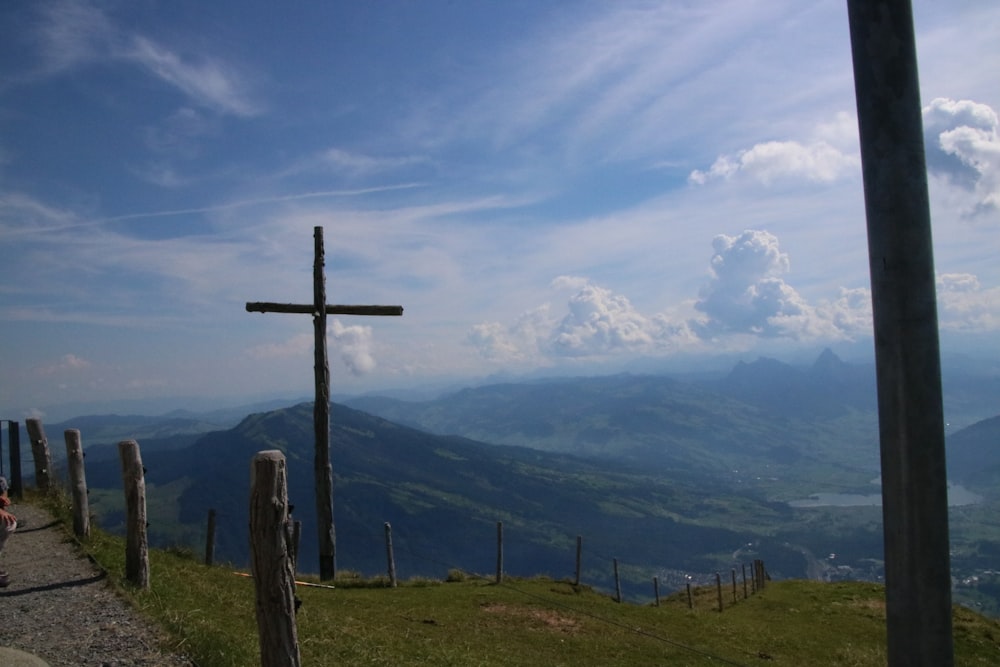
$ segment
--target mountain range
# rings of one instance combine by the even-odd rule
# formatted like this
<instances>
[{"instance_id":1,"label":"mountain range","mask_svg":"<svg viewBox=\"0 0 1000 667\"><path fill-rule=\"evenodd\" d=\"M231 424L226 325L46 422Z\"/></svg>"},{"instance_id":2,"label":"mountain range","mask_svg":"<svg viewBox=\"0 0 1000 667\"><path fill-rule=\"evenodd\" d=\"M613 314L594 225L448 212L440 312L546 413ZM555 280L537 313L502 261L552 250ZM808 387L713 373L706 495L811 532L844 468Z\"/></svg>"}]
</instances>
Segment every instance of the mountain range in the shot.
<instances>
[{"instance_id":1,"label":"mountain range","mask_svg":"<svg viewBox=\"0 0 1000 667\"><path fill-rule=\"evenodd\" d=\"M331 453L336 477L334 495L339 567L375 574L384 570L383 523L391 522L400 576L442 576L450 568L487 573L495 564L496 521L504 522L507 569L520 574L572 575L576 535L584 538L584 574L594 585L609 585L611 559L619 558L627 585L645 590L652 575L680 586L687 575L707 576L758 556L765 559L775 577L878 578L881 553L880 515L877 507L791 507L787 501L825 492L873 493L871 480L879 474L873 369L850 366L825 351L811 367L795 368L768 359L737 365L727 377L694 382L665 376L623 375L498 384L466 389L428 401L411 402L364 396L332 407ZM146 471L153 543L201 545L207 510L217 510L216 558L244 565L248 550L246 533L250 459L258 450L279 449L286 454L294 515L303 522L301 570L316 571L315 513L312 480L312 405L305 403L248 415L237 424L188 413L149 420L125 417L83 418L50 427L80 428L88 448L87 472L93 505L105 527L116 529L122 521L120 474L111 441L102 444L96 436L139 439ZM948 436L951 477L974 487L986 500L963 514L968 518L993 506L1000 461L996 444L1000 417ZM965 552L979 568L1000 545L996 535L958 535L954 564L961 568ZM962 530L974 530L977 521L968 520Z\"/></svg>"}]
</instances>

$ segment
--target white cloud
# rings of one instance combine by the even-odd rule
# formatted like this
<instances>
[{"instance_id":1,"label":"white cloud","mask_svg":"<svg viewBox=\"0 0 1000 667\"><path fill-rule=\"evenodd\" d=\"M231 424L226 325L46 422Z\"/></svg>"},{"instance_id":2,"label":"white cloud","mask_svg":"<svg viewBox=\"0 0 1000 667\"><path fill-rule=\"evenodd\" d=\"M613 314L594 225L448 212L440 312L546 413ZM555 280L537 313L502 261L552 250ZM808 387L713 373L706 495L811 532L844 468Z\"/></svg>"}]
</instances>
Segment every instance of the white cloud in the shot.
<instances>
[{"instance_id":1,"label":"white cloud","mask_svg":"<svg viewBox=\"0 0 1000 667\"><path fill-rule=\"evenodd\" d=\"M937 276L937 288L939 311L939 322L941 329L972 332L987 332L1000 330L1000 287L983 288L977 276L970 274L947 273Z\"/></svg>"},{"instance_id":2,"label":"white cloud","mask_svg":"<svg viewBox=\"0 0 1000 667\"><path fill-rule=\"evenodd\" d=\"M329 319L327 335L328 349L337 356L352 375L359 376L372 372L377 364L372 353L373 337L372 327L356 325L345 326L338 319ZM315 339L313 334L298 334L281 342L258 345L247 350L247 354L258 361L286 358L302 358L313 355Z\"/></svg>"},{"instance_id":3,"label":"white cloud","mask_svg":"<svg viewBox=\"0 0 1000 667\"><path fill-rule=\"evenodd\" d=\"M41 51L42 64L40 74L49 75L73 68L100 58L106 54L108 41L114 37L115 29L102 12L91 4L74 0L65 0L44 5L42 20L36 37Z\"/></svg>"},{"instance_id":4,"label":"white cloud","mask_svg":"<svg viewBox=\"0 0 1000 667\"><path fill-rule=\"evenodd\" d=\"M329 337L332 342L332 347L338 351L341 360L352 374L356 376L361 376L374 370L376 363L371 351L373 339L371 327L359 325L345 326L335 319L329 322Z\"/></svg>"},{"instance_id":5,"label":"white cloud","mask_svg":"<svg viewBox=\"0 0 1000 667\"><path fill-rule=\"evenodd\" d=\"M344 150L337 148L330 148L323 153L322 160L336 168L356 174L364 174L394 170L404 167L427 162L427 158L416 156L386 157L377 157Z\"/></svg>"},{"instance_id":6,"label":"white cloud","mask_svg":"<svg viewBox=\"0 0 1000 667\"><path fill-rule=\"evenodd\" d=\"M593 284L586 284L568 302L569 312L560 322L551 335L551 348L554 353L569 356L604 354L619 351L637 351L650 348L653 343L651 322L635 309L624 295L616 295L609 290Z\"/></svg>"},{"instance_id":7,"label":"white cloud","mask_svg":"<svg viewBox=\"0 0 1000 667\"><path fill-rule=\"evenodd\" d=\"M708 338L728 334L748 333L764 337L786 337L798 340L827 339L842 339L852 335L863 318L864 300L859 292L844 291L836 301L815 307L781 277L791 269L788 255L780 250L778 238L766 231L746 229L740 236L732 237L722 234L713 239L714 254L711 261L712 280L702 291L694 307L708 317L699 324L699 331Z\"/></svg>"},{"instance_id":8,"label":"white cloud","mask_svg":"<svg viewBox=\"0 0 1000 667\"><path fill-rule=\"evenodd\" d=\"M74 0L67 0L49 5L42 10L36 37L41 65L36 72L25 77L49 76L104 61L126 62L137 66L180 91L195 103L221 112L242 116L256 115L261 110L247 93L244 79L231 65L211 57L184 58L167 47L139 34L132 34L116 25L109 16L91 3Z\"/></svg>"},{"instance_id":9,"label":"white cloud","mask_svg":"<svg viewBox=\"0 0 1000 667\"><path fill-rule=\"evenodd\" d=\"M552 317L550 305L544 305L524 313L509 327L497 322L482 323L471 328L466 340L475 347L484 358L496 362L519 363L525 362L542 363L558 358L592 358L612 355L661 354L696 344L697 340L687 323L663 314L647 316L638 311L626 297L579 277L561 276L552 281L551 286L559 290L570 289L574 291L567 301L567 313L561 318Z\"/></svg>"},{"instance_id":10,"label":"white cloud","mask_svg":"<svg viewBox=\"0 0 1000 667\"><path fill-rule=\"evenodd\" d=\"M838 298L831 301L822 301L816 308L818 316L822 319L830 322L837 331L842 332L849 337L872 332L872 307L871 294L869 288L848 288L840 287Z\"/></svg>"},{"instance_id":11,"label":"white cloud","mask_svg":"<svg viewBox=\"0 0 1000 667\"><path fill-rule=\"evenodd\" d=\"M844 153L825 141L803 144L796 141L770 141L756 144L751 148L737 153L720 156L707 171L693 170L689 176L689 183L703 185L713 180L730 179L741 176L753 179L765 185L787 181L805 181L817 183L830 183L858 170L860 163L857 156Z\"/></svg>"},{"instance_id":12,"label":"white cloud","mask_svg":"<svg viewBox=\"0 0 1000 667\"><path fill-rule=\"evenodd\" d=\"M0 192L0 238L52 228L61 228L74 223L78 218L73 212L57 208L22 193L16 192Z\"/></svg>"},{"instance_id":13,"label":"white cloud","mask_svg":"<svg viewBox=\"0 0 1000 667\"><path fill-rule=\"evenodd\" d=\"M183 92L192 100L221 112L244 116L253 116L260 112L257 105L250 100L238 75L222 62L205 57L196 63L186 61L170 50L142 36L134 36L129 47L117 55L138 64L162 80Z\"/></svg>"},{"instance_id":14,"label":"white cloud","mask_svg":"<svg viewBox=\"0 0 1000 667\"><path fill-rule=\"evenodd\" d=\"M476 347L482 357L494 362L511 363L642 355L660 356L704 350L708 344L729 348L746 347L752 338L783 339L806 342L850 340L871 333L871 298L867 288L840 288L836 296L812 304L781 277L790 271L790 260L775 236L763 230L747 230L738 236L717 235L713 241L714 252L710 264L711 278L694 302L676 304L676 312L691 312L686 316L668 313L643 314L627 297L579 276L559 276L550 283L552 289L570 291L563 316L555 316L547 305L525 313L510 327L494 321L478 324L469 331L466 341Z\"/></svg>"},{"instance_id":15,"label":"white cloud","mask_svg":"<svg viewBox=\"0 0 1000 667\"><path fill-rule=\"evenodd\" d=\"M972 101L937 98L923 109L926 160L929 171L973 193L976 197L975 210L1000 209L1000 123L996 112L990 106Z\"/></svg>"},{"instance_id":16,"label":"white cloud","mask_svg":"<svg viewBox=\"0 0 1000 667\"><path fill-rule=\"evenodd\" d=\"M550 307L546 304L521 314L511 326L505 326L498 322L485 322L472 327L466 337L466 342L476 348L483 358L494 362L518 364L541 361L543 347L556 323L549 314Z\"/></svg>"}]
</instances>

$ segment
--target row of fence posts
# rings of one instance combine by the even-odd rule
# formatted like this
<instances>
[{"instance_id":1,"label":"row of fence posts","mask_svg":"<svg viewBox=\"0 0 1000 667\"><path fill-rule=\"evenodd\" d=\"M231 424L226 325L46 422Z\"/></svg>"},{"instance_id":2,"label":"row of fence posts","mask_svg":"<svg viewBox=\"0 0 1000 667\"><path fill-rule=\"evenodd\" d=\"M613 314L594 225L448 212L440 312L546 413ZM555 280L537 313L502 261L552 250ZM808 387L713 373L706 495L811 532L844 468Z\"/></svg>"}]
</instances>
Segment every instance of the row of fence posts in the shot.
<instances>
[{"instance_id":1,"label":"row of fence posts","mask_svg":"<svg viewBox=\"0 0 1000 667\"><path fill-rule=\"evenodd\" d=\"M300 663L295 618L295 572L302 522L292 520L288 502L285 454L277 450L267 450L254 455L251 466L250 526L251 572L255 586L255 604L260 642L261 664L267 667L280 665L297 667ZM126 545L125 580L143 591L150 588L144 470L138 443L132 440L118 442L126 507ZM85 539L90 533L89 509L81 434L76 428L64 431L72 508L74 535ZM36 486L43 492L52 489L51 456L41 419L27 419L26 424L35 462ZM743 565L743 598L765 587L768 577L762 560L754 560L748 591L746 565ZM397 587L396 570L390 523L384 523L387 566L390 587ZM213 563L217 514L209 509L205 557L207 566ZM504 575L503 546L503 521L497 521L496 583L502 583ZM581 584L582 536L577 536L574 586ZM15 465L19 482L20 463L17 439L11 436L12 479ZM615 601L623 602L618 559L614 558ZM724 608L720 574L716 573L719 612ZM653 577L655 605L660 605L659 580ZM733 602L737 599L736 569L732 569ZM687 586L688 606L693 609L692 590L689 582Z\"/></svg>"},{"instance_id":2,"label":"row of fence posts","mask_svg":"<svg viewBox=\"0 0 1000 667\"><path fill-rule=\"evenodd\" d=\"M764 588L767 576L763 561L758 559L752 563L752 575L748 588L747 565L742 563L743 599ZM396 572L396 565L392 540L392 530L390 522L385 522L384 526L387 569L389 587L396 588L398 584ZM210 509L208 515L208 523L206 541L206 565L213 565L214 539L216 520L216 510ZM504 580L503 539L503 521L497 521L497 562L495 580L499 585ZM579 586L581 578L582 550L582 536L576 536L576 566L573 586ZM623 597L618 558L613 558L616 603L623 603ZM293 529L292 547L297 553L299 546L299 537L301 530L301 522L288 520ZM721 575L717 572L715 575L719 612L724 610ZM737 603L738 597L737 571L734 567L731 571L732 599L733 604ZM660 595L659 578L653 576L654 606L660 606ZM687 595L689 609L693 609L693 598L690 583L687 583Z\"/></svg>"},{"instance_id":3,"label":"row of fence posts","mask_svg":"<svg viewBox=\"0 0 1000 667\"><path fill-rule=\"evenodd\" d=\"M263 666L299 666L299 656L295 615L295 557L297 542L289 528L292 523L288 510L285 456L278 450L269 450L257 453L252 460L250 514L251 572L255 585L255 604ZM396 587L395 567L390 524L384 523L387 563L391 587ZM754 560L752 568L752 585L754 593L764 588L768 577L762 560ZM503 583L503 522L497 521L497 554L496 583ZM617 557L613 561L617 602L622 603L621 583ZM716 572L718 607L720 612L724 609L721 576ZM575 582L579 583L582 546L582 538L577 536L577 566ZM737 600L736 570L732 569L733 603ZM749 597L745 564L743 570L744 598ZM692 586L687 583L688 607L693 609ZM654 576L654 593L659 607L659 581Z\"/></svg>"},{"instance_id":4,"label":"row of fence posts","mask_svg":"<svg viewBox=\"0 0 1000 667\"><path fill-rule=\"evenodd\" d=\"M751 595L765 588L769 578L763 560L757 559L752 562L751 576L748 588L747 565L742 563L742 579L743 599L747 599ZM721 613L724 609L724 599L721 573L715 572L715 583L717 594L717 610ZM732 596L732 603L736 604L738 600L737 570L732 567L731 572ZM686 585L686 590L688 609L694 609L694 599L691 582L689 580ZM660 606L659 580L654 575L653 583L655 606ZM616 580L616 586L619 590L618 602L621 602L620 589ZM615 564L615 575L617 581L618 573L616 559Z\"/></svg>"},{"instance_id":5,"label":"row of fence posts","mask_svg":"<svg viewBox=\"0 0 1000 667\"><path fill-rule=\"evenodd\" d=\"M126 505L126 560L125 577L128 582L141 589L149 589L149 570L144 473L137 441L129 440L118 443ZM66 429L64 435L66 448L73 531L77 538L87 538L90 534L90 513L81 434L78 429ZM50 448L41 419L29 418L25 422L34 460L36 488L44 493L54 489ZM11 433L11 477L18 485L10 484L20 498L20 460L19 441L12 435L16 432L17 422L9 422L14 429Z\"/></svg>"}]
</instances>

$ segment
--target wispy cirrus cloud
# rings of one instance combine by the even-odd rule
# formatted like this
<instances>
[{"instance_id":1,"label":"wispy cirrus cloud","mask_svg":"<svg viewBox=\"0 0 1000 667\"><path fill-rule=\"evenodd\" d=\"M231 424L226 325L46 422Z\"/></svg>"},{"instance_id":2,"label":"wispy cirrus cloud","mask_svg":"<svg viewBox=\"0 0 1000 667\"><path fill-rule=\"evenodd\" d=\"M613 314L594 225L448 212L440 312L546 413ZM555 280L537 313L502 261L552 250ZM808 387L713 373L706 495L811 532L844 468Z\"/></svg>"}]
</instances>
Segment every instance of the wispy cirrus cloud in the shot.
<instances>
[{"instance_id":1,"label":"wispy cirrus cloud","mask_svg":"<svg viewBox=\"0 0 1000 667\"><path fill-rule=\"evenodd\" d=\"M252 99L246 89L246 84L233 67L218 59L206 56L185 59L168 48L142 36L133 35L128 38L126 46L114 52L115 56L138 65L161 80L182 92L191 100L220 112L243 116L253 116L259 114L262 109L259 103Z\"/></svg>"},{"instance_id":2,"label":"wispy cirrus cloud","mask_svg":"<svg viewBox=\"0 0 1000 667\"><path fill-rule=\"evenodd\" d=\"M207 54L179 54L168 46L118 25L110 15L86 0L64 0L40 5L38 26L29 40L35 48L37 59L35 67L18 78L21 82L57 74L101 63L117 62L134 66L183 94L189 101L220 113L246 117L261 114L263 107L250 92L246 78L234 64Z\"/></svg>"},{"instance_id":3,"label":"wispy cirrus cloud","mask_svg":"<svg viewBox=\"0 0 1000 667\"><path fill-rule=\"evenodd\" d=\"M786 48L767 36L790 37L774 27L785 22L816 26L843 17L846 46L846 16L841 9L783 1L763 4L724 3L598 3L545 14L502 53L484 65L489 71L489 87L476 81L429 107L439 117L443 107L452 115L445 130L431 119L417 125L437 138L487 138L493 148L531 150L558 160L596 160L602 163L641 159L660 164L719 143L729 136L745 136L741 128L763 113L775 118L772 127L790 124L788 106L819 105L842 88L850 91L850 78L824 61L825 51L837 47L836 35L814 30L791 33L794 43L804 42L802 63L789 69ZM809 77L807 85L796 86L799 77ZM740 108L740 114L732 114L732 104ZM787 76L773 76L779 67ZM849 66L849 49L843 48Z\"/></svg>"},{"instance_id":4,"label":"wispy cirrus cloud","mask_svg":"<svg viewBox=\"0 0 1000 667\"><path fill-rule=\"evenodd\" d=\"M330 148L323 153L321 158L323 162L335 168L348 172L358 174L365 174L385 172L428 162L429 158L422 156L374 156L345 150L338 148Z\"/></svg>"}]
</instances>

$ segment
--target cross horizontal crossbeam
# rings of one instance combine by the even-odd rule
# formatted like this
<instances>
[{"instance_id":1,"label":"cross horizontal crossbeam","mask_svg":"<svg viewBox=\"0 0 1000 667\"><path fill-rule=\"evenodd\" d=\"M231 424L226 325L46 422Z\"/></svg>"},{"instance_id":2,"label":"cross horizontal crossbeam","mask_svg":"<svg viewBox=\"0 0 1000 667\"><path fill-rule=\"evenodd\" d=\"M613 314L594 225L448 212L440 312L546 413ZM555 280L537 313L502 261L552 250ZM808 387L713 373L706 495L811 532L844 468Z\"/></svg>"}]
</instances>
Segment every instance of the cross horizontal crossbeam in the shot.
<instances>
[{"instance_id":1,"label":"cross horizontal crossbeam","mask_svg":"<svg viewBox=\"0 0 1000 667\"><path fill-rule=\"evenodd\" d=\"M326 304L325 309L326 314L331 315L393 316L403 316L403 306L359 305L336 305ZM312 304L287 304L271 302L246 302L246 312L256 312L265 313L269 312L301 314L313 314L317 308Z\"/></svg>"}]
</instances>

